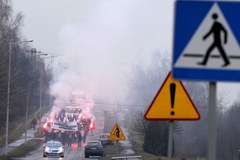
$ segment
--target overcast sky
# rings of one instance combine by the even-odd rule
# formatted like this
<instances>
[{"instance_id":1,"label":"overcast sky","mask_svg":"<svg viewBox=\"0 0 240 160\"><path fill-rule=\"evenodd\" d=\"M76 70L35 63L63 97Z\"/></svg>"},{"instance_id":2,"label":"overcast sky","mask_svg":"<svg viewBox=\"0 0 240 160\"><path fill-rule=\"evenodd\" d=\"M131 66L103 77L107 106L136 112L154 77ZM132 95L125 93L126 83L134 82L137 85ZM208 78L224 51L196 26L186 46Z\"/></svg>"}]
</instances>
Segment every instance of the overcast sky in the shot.
<instances>
[{"instance_id":1,"label":"overcast sky","mask_svg":"<svg viewBox=\"0 0 240 160\"><path fill-rule=\"evenodd\" d=\"M157 50L163 53L167 53L171 58L172 54L173 20L174 0L60 0L13 0L14 12L23 12L24 18L23 34L28 39L34 39L34 47L41 51L59 54L64 54L64 56L59 56L55 61L59 66L59 62L69 69L65 74L58 78L67 83L71 83L78 82L83 90L88 90L99 94L103 91L105 86L108 90L112 90L111 94L115 91L121 90L121 84L126 76L126 71L130 68L132 64L136 63L136 59L141 59L147 63L151 53ZM219 89L229 93L228 99L236 99L239 86L237 83L220 83ZM81 77L76 76L81 74ZM114 81L109 79L115 79Z\"/></svg>"}]
</instances>

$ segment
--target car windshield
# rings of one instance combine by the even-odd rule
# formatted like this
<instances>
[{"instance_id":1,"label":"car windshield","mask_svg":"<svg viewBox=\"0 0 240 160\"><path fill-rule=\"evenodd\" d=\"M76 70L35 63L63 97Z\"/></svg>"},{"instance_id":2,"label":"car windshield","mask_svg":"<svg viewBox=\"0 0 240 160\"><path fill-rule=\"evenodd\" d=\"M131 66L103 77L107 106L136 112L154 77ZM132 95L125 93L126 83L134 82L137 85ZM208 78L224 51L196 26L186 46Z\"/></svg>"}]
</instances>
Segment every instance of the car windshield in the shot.
<instances>
[{"instance_id":1,"label":"car windshield","mask_svg":"<svg viewBox=\"0 0 240 160\"><path fill-rule=\"evenodd\" d=\"M61 147L62 146L61 143L55 142L50 142L49 144L48 142L46 146L49 147Z\"/></svg>"}]
</instances>

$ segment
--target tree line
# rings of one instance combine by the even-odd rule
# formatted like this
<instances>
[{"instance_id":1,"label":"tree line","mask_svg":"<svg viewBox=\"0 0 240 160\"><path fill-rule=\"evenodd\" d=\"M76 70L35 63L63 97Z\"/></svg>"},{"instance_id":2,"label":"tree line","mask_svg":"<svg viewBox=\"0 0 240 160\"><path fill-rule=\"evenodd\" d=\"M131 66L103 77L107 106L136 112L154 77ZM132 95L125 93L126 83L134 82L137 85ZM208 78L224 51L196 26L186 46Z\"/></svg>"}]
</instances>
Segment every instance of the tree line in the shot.
<instances>
[{"instance_id":1,"label":"tree line","mask_svg":"<svg viewBox=\"0 0 240 160\"><path fill-rule=\"evenodd\" d=\"M0 134L3 135L5 131L6 125L6 112L7 106L8 88L8 84L10 81L9 108L9 120L10 130L16 127L17 124L24 119L26 113L27 97L28 95L28 102L29 106L28 111L29 114L35 113L39 108L40 98L40 88L41 86L42 106L46 106L48 103L47 99L49 91L49 84L51 79L51 75L50 68L46 68L44 61L39 57L37 51L31 47L31 44L26 42L28 40L21 33L21 27L23 23L23 17L22 13L18 13L14 16L11 1L7 0L0 0L0 66L0 124L2 124L0 127ZM9 65L11 69L10 72L10 80L9 77ZM9 58L12 58L10 63Z\"/></svg>"},{"instance_id":2,"label":"tree line","mask_svg":"<svg viewBox=\"0 0 240 160\"><path fill-rule=\"evenodd\" d=\"M134 64L128 86L129 91L126 95L128 103L138 106L133 108L134 107L129 106L130 113L135 113L131 121L131 128L134 133L142 137L144 151L157 155L167 156L168 134L168 121L146 121L144 118L144 114L148 107L170 70L170 59L157 51L152 54L151 61L148 66L142 65L141 61L138 61ZM207 130L208 124L207 120L208 114L208 83L196 81L184 81L183 83L187 91L201 115L201 119L197 121L175 121L174 132L174 157L184 158L195 157L207 157ZM224 97L226 97L226 93L222 93L218 93L217 98L217 159L222 160L237 160L239 155L238 151L240 148L240 129L239 125L240 119L240 102L236 99L235 103L229 104L224 103Z\"/></svg>"}]
</instances>

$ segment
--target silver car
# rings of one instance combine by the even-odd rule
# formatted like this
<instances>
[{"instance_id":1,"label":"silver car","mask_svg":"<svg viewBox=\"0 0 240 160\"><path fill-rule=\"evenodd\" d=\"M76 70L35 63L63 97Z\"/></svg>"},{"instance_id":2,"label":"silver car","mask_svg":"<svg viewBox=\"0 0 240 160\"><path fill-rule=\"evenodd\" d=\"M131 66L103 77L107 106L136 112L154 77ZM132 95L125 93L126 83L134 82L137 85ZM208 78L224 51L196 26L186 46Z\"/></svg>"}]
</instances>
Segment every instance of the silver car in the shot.
<instances>
[{"instance_id":1,"label":"silver car","mask_svg":"<svg viewBox=\"0 0 240 160\"><path fill-rule=\"evenodd\" d=\"M43 147L43 157L52 156L57 156L64 157L64 148L61 142L57 141L56 141L50 140L52 141L47 141L45 145Z\"/></svg>"},{"instance_id":2,"label":"silver car","mask_svg":"<svg viewBox=\"0 0 240 160\"><path fill-rule=\"evenodd\" d=\"M110 135L109 133L101 133L98 140L100 141L102 145L111 144L113 144L112 141L108 140L108 139Z\"/></svg>"}]
</instances>

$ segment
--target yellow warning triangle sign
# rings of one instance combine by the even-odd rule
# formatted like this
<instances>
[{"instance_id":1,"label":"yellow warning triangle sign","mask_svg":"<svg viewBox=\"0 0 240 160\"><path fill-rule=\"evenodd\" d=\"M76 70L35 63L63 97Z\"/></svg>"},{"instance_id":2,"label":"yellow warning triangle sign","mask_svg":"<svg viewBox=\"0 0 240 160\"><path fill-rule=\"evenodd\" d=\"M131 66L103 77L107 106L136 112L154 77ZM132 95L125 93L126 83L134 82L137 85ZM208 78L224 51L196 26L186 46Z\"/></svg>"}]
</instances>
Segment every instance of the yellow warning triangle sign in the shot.
<instances>
[{"instance_id":1,"label":"yellow warning triangle sign","mask_svg":"<svg viewBox=\"0 0 240 160\"><path fill-rule=\"evenodd\" d=\"M150 120L196 120L200 119L200 115L198 111L187 92L183 85L181 81L172 79L171 71L166 78L152 102L145 114L145 119Z\"/></svg>"},{"instance_id":2,"label":"yellow warning triangle sign","mask_svg":"<svg viewBox=\"0 0 240 160\"><path fill-rule=\"evenodd\" d=\"M126 139L119 125L116 123L113 128L108 139L112 141L125 140L126 140Z\"/></svg>"}]
</instances>

